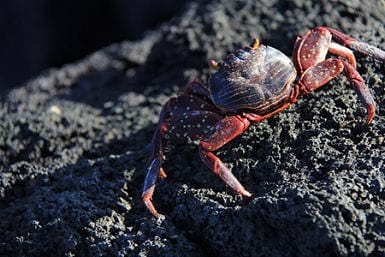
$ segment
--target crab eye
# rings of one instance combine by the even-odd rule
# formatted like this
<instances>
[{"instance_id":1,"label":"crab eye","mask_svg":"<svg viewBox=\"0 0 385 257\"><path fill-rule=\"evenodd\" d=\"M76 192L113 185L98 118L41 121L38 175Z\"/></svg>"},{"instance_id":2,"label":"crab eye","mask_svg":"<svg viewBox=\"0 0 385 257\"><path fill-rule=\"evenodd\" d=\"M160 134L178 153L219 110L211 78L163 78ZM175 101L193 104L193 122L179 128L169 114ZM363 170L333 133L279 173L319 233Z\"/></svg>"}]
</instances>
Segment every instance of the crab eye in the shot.
<instances>
[{"instance_id":1,"label":"crab eye","mask_svg":"<svg viewBox=\"0 0 385 257\"><path fill-rule=\"evenodd\" d=\"M220 68L221 64L216 61L212 59L210 60L209 61L209 66L214 69L217 70Z\"/></svg>"}]
</instances>

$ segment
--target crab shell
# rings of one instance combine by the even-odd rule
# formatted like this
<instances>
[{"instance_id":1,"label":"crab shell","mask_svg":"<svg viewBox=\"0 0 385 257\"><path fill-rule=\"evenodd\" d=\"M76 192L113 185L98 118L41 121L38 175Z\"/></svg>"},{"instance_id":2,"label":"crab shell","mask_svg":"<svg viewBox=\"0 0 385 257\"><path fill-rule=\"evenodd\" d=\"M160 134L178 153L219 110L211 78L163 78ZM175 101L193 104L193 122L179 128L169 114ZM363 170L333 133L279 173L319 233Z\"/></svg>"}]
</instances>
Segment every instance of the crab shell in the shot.
<instances>
[{"instance_id":1,"label":"crab shell","mask_svg":"<svg viewBox=\"0 0 385 257\"><path fill-rule=\"evenodd\" d=\"M229 113L238 113L241 111L252 111L257 114L264 114L269 112L282 105L283 102L287 102L289 96L296 76L296 71L291 59L278 50L270 46L260 45L258 48L246 47L228 55L222 62L218 71L213 74L209 82L209 87L211 99L215 105L223 111Z\"/></svg>"}]
</instances>

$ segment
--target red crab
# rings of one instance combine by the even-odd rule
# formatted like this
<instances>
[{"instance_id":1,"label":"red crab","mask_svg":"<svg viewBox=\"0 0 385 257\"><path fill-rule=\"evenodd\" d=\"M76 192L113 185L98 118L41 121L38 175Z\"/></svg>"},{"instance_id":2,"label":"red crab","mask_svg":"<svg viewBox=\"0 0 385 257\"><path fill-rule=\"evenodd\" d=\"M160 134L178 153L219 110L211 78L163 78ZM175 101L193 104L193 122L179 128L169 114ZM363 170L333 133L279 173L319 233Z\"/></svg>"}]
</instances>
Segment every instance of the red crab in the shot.
<instances>
[{"instance_id":1,"label":"red crab","mask_svg":"<svg viewBox=\"0 0 385 257\"><path fill-rule=\"evenodd\" d=\"M143 201L149 211L156 217L160 215L152 203L152 198L157 178L167 176L162 168L164 146L187 138L200 139L199 148L200 156L205 165L215 173L230 187L237 193L247 197L251 195L241 184L226 165L216 156L214 152L245 131L250 126L250 121L259 122L272 116L286 109L302 95L308 94L326 84L331 80L344 72L361 99L367 110L366 123L370 124L375 114L375 102L369 89L356 69L356 60L351 49L381 60L385 62L385 52L375 47L357 40L337 30L326 27L317 27L296 39L293 54L293 62L279 50L260 44L256 39L251 45L230 54L221 62L210 61L210 66L218 70L211 77L207 86L199 80L191 81L179 96L171 98L164 106L160 114L159 123L152 140L152 149L143 188ZM334 54L337 58L325 58L328 53Z\"/></svg>"}]
</instances>

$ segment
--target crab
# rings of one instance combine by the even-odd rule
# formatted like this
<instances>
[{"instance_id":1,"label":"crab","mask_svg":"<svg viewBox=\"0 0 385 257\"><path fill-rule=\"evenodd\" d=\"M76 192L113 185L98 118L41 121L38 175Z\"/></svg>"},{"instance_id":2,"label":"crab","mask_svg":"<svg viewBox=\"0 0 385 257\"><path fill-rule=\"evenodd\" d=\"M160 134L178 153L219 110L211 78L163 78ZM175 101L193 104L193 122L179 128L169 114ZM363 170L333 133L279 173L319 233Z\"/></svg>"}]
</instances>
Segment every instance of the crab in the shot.
<instances>
[{"instance_id":1,"label":"crab","mask_svg":"<svg viewBox=\"0 0 385 257\"><path fill-rule=\"evenodd\" d=\"M227 166L216 156L214 152L244 132L250 126L251 122L258 123L286 109L297 101L300 96L308 94L317 89L322 87L343 72L351 83L366 108L366 124L370 123L375 115L376 105L372 95L364 80L356 69L356 59L352 50L371 56L377 60L385 61L385 51L363 42L359 41L344 33L330 27L317 27L296 38L293 53L292 60L277 49L259 43L257 39L253 40L252 44L227 55L220 63L212 60L208 64L217 71L210 77L207 85L197 78L189 83L179 95L166 102L161 111L158 125L151 142L151 152L147 168L147 172L143 187L142 199L149 212L157 218L161 215L153 205L152 198L158 177L165 178L166 174L162 166L165 146L191 138L199 140L199 149L200 157L204 164L217 175L236 193L249 198L252 194L245 189ZM335 57L326 58L328 52Z\"/></svg>"}]
</instances>

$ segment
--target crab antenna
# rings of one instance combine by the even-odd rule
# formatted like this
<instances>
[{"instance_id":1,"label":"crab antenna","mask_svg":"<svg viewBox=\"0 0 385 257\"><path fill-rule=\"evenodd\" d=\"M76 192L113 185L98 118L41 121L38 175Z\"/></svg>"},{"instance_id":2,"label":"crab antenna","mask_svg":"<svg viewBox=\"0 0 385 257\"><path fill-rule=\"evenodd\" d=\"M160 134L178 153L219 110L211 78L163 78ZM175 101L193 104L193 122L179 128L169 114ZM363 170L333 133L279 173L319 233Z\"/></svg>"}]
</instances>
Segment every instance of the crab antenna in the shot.
<instances>
[{"instance_id":1,"label":"crab antenna","mask_svg":"<svg viewBox=\"0 0 385 257\"><path fill-rule=\"evenodd\" d=\"M216 61L212 59L210 60L209 61L209 66L214 69L218 70L220 68L220 64Z\"/></svg>"},{"instance_id":2,"label":"crab antenna","mask_svg":"<svg viewBox=\"0 0 385 257\"><path fill-rule=\"evenodd\" d=\"M260 44L260 43L259 39L255 38L254 38L250 46L251 48L255 49L259 48Z\"/></svg>"}]
</instances>

